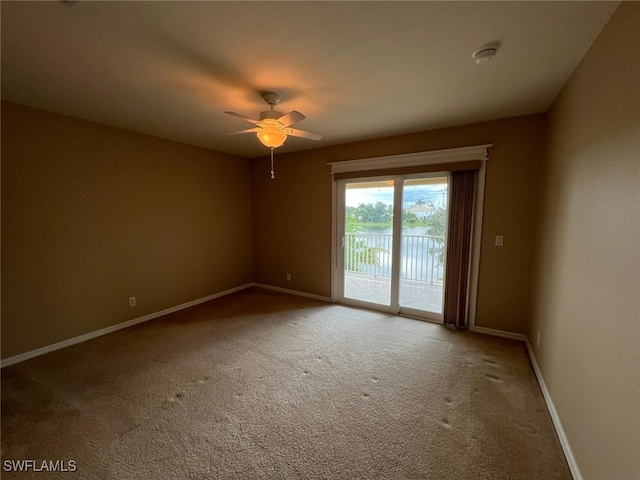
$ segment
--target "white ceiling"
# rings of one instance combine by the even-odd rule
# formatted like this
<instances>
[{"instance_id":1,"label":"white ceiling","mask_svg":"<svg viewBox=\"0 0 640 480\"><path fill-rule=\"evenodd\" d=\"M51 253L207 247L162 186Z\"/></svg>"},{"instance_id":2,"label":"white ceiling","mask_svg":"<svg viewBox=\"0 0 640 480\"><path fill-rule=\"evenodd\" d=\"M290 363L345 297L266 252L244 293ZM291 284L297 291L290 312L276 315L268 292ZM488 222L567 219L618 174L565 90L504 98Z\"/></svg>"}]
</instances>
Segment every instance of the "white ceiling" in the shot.
<instances>
[{"instance_id":1,"label":"white ceiling","mask_svg":"<svg viewBox=\"0 0 640 480\"><path fill-rule=\"evenodd\" d=\"M266 106L258 92L271 90L283 95L279 111L301 110L308 118L294 127L324 134L320 142L291 137L279 151L283 152L546 111L620 2L400 2L396 1L376 2L93 2L80 0L76 2L1 2L1 59L2 99L165 138L248 157L265 156L266 150L253 135L225 135L252 125L222 113L228 109L255 118ZM487 64L477 66L470 56L473 51L493 41L502 44L497 56Z\"/></svg>"}]
</instances>

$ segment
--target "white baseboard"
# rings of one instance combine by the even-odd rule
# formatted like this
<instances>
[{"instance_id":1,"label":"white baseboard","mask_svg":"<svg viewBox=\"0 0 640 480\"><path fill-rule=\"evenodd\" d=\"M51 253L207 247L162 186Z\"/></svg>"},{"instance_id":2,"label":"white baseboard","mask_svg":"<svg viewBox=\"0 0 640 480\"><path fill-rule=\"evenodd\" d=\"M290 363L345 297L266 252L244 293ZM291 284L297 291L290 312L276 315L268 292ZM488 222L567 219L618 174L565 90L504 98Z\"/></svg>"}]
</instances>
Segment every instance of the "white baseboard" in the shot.
<instances>
[{"instance_id":1,"label":"white baseboard","mask_svg":"<svg viewBox=\"0 0 640 480\"><path fill-rule=\"evenodd\" d=\"M534 353L527 337L525 342L530 359L532 365L537 379L555 428L566 459L574 480L582 480L583 478L580 471L561 423L560 419L545 383L543 377L536 360Z\"/></svg>"},{"instance_id":2,"label":"white baseboard","mask_svg":"<svg viewBox=\"0 0 640 480\"><path fill-rule=\"evenodd\" d=\"M252 286L275 291L288 294L310 298L326 302L332 302L332 299L329 297L308 293L300 291L283 288L269 285L260 283L253 283Z\"/></svg>"},{"instance_id":3,"label":"white baseboard","mask_svg":"<svg viewBox=\"0 0 640 480\"><path fill-rule=\"evenodd\" d=\"M514 339L522 341L526 341L526 335L500 330L482 327L475 326L469 329L474 332L479 333L495 336L507 338Z\"/></svg>"},{"instance_id":4,"label":"white baseboard","mask_svg":"<svg viewBox=\"0 0 640 480\"><path fill-rule=\"evenodd\" d=\"M127 321L108 327L75 337L50 345L5 359L0 362L0 369L48 353L104 335L141 323L166 315L230 294L250 287L254 285L253 283L248 283L243 285L220 292L176 306Z\"/></svg>"}]
</instances>

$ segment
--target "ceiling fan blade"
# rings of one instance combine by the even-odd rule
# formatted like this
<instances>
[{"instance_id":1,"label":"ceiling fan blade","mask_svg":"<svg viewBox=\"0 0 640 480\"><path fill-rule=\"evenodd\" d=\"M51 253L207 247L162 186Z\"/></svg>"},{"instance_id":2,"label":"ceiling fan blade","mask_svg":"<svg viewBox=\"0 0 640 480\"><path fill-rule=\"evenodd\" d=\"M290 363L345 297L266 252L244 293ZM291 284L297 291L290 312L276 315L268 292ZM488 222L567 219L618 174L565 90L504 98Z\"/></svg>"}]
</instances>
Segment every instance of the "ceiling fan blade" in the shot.
<instances>
[{"instance_id":1,"label":"ceiling fan blade","mask_svg":"<svg viewBox=\"0 0 640 480\"><path fill-rule=\"evenodd\" d=\"M242 119L246 121L257 125L260 123L259 120L256 120L245 116L234 112L226 111L225 113Z\"/></svg>"},{"instance_id":2,"label":"ceiling fan blade","mask_svg":"<svg viewBox=\"0 0 640 480\"><path fill-rule=\"evenodd\" d=\"M309 139L314 140L319 140L323 138L323 135L305 131L296 129L287 129L287 134L291 136Z\"/></svg>"},{"instance_id":3,"label":"ceiling fan blade","mask_svg":"<svg viewBox=\"0 0 640 480\"><path fill-rule=\"evenodd\" d=\"M303 114L297 111L293 111L277 119L279 123L280 121L286 127L293 124L301 121L307 118Z\"/></svg>"},{"instance_id":4,"label":"ceiling fan blade","mask_svg":"<svg viewBox=\"0 0 640 480\"><path fill-rule=\"evenodd\" d=\"M248 133L254 133L258 132L263 129L261 127L257 127L255 128L254 128L238 131L227 133L227 135L232 135Z\"/></svg>"}]
</instances>

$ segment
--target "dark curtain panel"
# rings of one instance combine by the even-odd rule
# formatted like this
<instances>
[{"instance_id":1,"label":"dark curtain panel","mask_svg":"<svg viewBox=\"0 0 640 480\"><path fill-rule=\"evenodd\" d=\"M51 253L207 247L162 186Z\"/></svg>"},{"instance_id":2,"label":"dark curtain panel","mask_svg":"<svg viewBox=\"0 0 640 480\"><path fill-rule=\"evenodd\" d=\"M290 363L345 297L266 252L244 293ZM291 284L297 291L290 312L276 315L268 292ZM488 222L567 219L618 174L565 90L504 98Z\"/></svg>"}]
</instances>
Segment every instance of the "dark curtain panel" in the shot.
<instances>
[{"instance_id":1,"label":"dark curtain panel","mask_svg":"<svg viewBox=\"0 0 640 480\"><path fill-rule=\"evenodd\" d=\"M444 324L461 328L467 328L467 295L469 274L472 221L476 172L471 170L464 171L453 171L450 176L451 200L449 213L444 309Z\"/></svg>"}]
</instances>

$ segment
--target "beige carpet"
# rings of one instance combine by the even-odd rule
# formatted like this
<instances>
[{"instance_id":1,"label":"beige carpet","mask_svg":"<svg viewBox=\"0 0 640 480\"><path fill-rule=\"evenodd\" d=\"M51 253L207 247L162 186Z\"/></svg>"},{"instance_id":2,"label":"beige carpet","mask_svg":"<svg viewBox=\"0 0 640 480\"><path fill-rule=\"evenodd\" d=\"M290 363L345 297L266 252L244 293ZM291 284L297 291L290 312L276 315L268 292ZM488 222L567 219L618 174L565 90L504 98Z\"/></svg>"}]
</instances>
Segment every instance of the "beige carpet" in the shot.
<instances>
[{"instance_id":1,"label":"beige carpet","mask_svg":"<svg viewBox=\"0 0 640 480\"><path fill-rule=\"evenodd\" d=\"M446 329L438 325L256 289L237 293L172 315L2 369L2 461L20 459L76 461L75 473L2 473L2 478L172 479L571 479L568 468L522 342Z\"/></svg>"}]
</instances>

